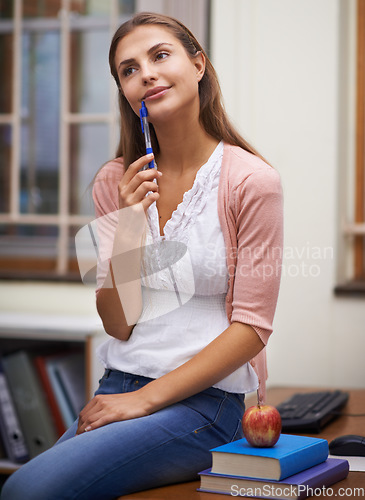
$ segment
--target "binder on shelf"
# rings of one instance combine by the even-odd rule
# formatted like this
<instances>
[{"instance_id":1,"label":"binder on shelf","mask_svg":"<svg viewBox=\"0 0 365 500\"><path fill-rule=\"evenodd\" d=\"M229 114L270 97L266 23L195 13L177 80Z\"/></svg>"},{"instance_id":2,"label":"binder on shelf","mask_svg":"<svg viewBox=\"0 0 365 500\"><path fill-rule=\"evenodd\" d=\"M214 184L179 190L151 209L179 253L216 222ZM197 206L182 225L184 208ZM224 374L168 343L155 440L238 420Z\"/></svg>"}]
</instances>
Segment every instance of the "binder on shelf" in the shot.
<instances>
[{"instance_id":1,"label":"binder on shelf","mask_svg":"<svg viewBox=\"0 0 365 500\"><path fill-rule=\"evenodd\" d=\"M68 428L71 426L77 417L77 415L73 410L71 401L59 372L58 365L58 357L50 356L45 361L46 368L52 388L60 410L65 427Z\"/></svg>"},{"instance_id":2,"label":"binder on shelf","mask_svg":"<svg viewBox=\"0 0 365 500\"><path fill-rule=\"evenodd\" d=\"M48 401L49 407L51 411L56 429L59 437L61 437L66 430L66 426L64 422L63 417L56 398L49 375L48 375L46 363L47 363L47 356L36 356L34 360L35 365L38 372L39 377Z\"/></svg>"},{"instance_id":3,"label":"binder on shelf","mask_svg":"<svg viewBox=\"0 0 365 500\"><path fill-rule=\"evenodd\" d=\"M23 434L9 389L5 375L0 364L0 433L5 454L12 462L22 463L29 459L28 451Z\"/></svg>"},{"instance_id":4,"label":"binder on shelf","mask_svg":"<svg viewBox=\"0 0 365 500\"><path fill-rule=\"evenodd\" d=\"M71 407L75 420L85 404L85 359L83 353L79 352L72 352L61 356L60 356L54 360L54 366L60 381L61 386L62 386Z\"/></svg>"},{"instance_id":5,"label":"binder on shelf","mask_svg":"<svg viewBox=\"0 0 365 500\"><path fill-rule=\"evenodd\" d=\"M57 436L49 409L39 380L37 376L36 370L29 355L26 351L22 350L3 357L2 361L3 367L18 416L21 427L23 431L26 444L31 458L48 449L56 442Z\"/></svg>"}]
</instances>

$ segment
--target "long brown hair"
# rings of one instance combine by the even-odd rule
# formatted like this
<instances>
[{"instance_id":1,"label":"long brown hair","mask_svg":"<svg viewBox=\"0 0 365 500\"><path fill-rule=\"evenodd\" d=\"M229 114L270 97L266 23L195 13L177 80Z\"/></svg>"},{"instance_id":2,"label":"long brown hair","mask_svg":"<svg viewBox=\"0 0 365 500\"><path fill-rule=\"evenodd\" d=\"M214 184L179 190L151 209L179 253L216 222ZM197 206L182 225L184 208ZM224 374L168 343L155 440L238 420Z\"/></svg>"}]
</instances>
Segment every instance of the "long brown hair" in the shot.
<instances>
[{"instance_id":1,"label":"long brown hair","mask_svg":"<svg viewBox=\"0 0 365 500\"><path fill-rule=\"evenodd\" d=\"M145 12L137 14L118 28L112 40L109 53L109 61L110 69L119 90L119 103L121 122L120 139L116 156L124 156L124 163L126 167L138 158L145 154L145 146L143 137L141 133L139 117L135 114L121 90L115 60L115 55L118 43L136 27L146 25L158 25L167 29L181 42L189 57L194 58L199 52L203 53L206 59L205 73L199 83L200 113L199 118L202 125L208 134L218 140L222 140L232 145L236 145L257 156L262 157L236 130L231 123L223 106L222 95L216 72L207 55L192 33L179 21L171 17L154 13ZM156 156L159 152L159 144L152 124L150 124L152 147Z\"/></svg>"}]
</instances>

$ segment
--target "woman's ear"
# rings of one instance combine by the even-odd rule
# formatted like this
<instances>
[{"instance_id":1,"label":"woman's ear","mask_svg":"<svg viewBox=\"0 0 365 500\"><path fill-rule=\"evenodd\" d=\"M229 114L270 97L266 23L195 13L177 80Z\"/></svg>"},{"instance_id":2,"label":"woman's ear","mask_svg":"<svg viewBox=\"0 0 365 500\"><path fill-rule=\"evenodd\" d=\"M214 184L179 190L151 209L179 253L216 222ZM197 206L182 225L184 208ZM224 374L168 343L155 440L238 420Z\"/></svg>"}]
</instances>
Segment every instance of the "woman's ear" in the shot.
<instances>
[{"instance_id":1,"label":"woman's ear","mask_svg":"<svg viewBox=\"0 0 365 500\"><path fill-rule=\"evenodd\" d=\"M205 71L206 61L205 55L200 51L199 50L194 57L194 63L196 70L198 82L200 82L200 81L204 75Z\"/></svg>"}]
</instances>

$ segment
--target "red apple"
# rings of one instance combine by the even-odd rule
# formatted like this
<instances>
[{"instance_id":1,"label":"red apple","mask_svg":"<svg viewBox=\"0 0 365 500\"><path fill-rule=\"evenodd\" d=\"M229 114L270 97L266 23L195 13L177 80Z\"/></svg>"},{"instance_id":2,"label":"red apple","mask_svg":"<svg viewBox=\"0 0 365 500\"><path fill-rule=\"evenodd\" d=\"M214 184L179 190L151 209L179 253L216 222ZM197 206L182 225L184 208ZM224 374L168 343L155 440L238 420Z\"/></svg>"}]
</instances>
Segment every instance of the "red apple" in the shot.
<instances>
[{"instance_id":1,"label":"red apple","mask_svg":"<svg viewBox=\"0 0 365 500\"><path fill-rule=\"evenodd\" d=\"M258 405L248 408L245 412L242 420L242 424L244 435L249 444L256 447L271 447L275 445L279 438L282 426L280 414L276 408L270 405Z\"/></svg>"}]
</instances>

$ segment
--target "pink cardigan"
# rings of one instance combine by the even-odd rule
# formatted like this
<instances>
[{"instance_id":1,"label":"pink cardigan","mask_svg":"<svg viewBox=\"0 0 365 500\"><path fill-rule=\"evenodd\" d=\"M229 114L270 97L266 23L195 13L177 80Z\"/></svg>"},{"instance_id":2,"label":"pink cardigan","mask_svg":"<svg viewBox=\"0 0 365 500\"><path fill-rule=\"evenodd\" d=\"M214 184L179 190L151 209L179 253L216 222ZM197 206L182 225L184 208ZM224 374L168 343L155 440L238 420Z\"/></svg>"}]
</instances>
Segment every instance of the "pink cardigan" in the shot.
<instances>
[{"instance_id":1,"label":"pink cardigan","mask_svg":"<svg viewBox=\"0 0 365 500\"><path fill-rule=\"evenodd\" d=\"M238 147L225 144L218 193L218 213L226 247L228 272L230 277L226 303L226 310L229 321L245 323L253 327L265 346L272 331L272 324L276 307L280 283L283 239L283 208L281 182L277 171L256 156ZM251 362L259 380L258 398L260 403L265 402L267 372L265 347Z\"/></svg>"},{"instance_id":2,"label":"pink cardigan","mask_svg":"<svg viewBox=\"0 0 365 500\"><path fill-rule=\"evenodd\" d=\"M228 272L230 277L226 303L227 316L230 322L239 322L251 325L257 333L265 345L272 331L272 324L279 290L282 250L282 195L280 178L277 172L262 160L240 148L225 143L218 192L218 213L226 247ZM97 218L118 209L118 199L117 186L124 173L123 158L118 158L107 163L97 175L93 190L96 213ZM259 380L259 402L264 402L267 373L265 347L251 362Z\"/></svg>"}]
</instances>

